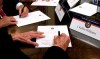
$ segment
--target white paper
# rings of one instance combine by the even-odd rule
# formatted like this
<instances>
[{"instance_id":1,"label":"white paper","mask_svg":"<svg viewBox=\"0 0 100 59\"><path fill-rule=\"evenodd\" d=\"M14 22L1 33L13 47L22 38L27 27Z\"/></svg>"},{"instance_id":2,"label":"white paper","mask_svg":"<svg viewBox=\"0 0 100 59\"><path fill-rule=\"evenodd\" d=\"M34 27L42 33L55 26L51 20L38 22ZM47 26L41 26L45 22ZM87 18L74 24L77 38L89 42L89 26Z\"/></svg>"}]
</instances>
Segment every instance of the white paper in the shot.
<instances>
[{"instance_id":1,"label":"white paper","mask_svg":"<svg viewBox=\"0 0 100 59\"><path fill-rule=\"evenodd\" d=\"M55 9L55 11L60 21L61 22L65 14L64 10L63 9L60 5L61 4L58 4Z\"/></svg>"},{"instance_id":2,"label":"white paper","mask_svg":"<svg viewBox=\"0 0 100 59\"><path fill-rule=\"evenodd\" d=\"M59 1L60 0L54 0L46 1L38 0L34 2L30 5L41 6L57 6L57 5Z\"/></svg>"},{"instance_id":3,"label":"white paper","mask_svg":"<svg viewBox=\"0 0 100 59\"><path fill-rule=\"evenodd\" d=\"M80 0L67 0L68 3L70 7L72 7L76 4L78 4L76 3Z\"/></svg>"},{"instance_id":4,"label":"white paper","mask_svg":"<svg viewBox=\"0 0 100 59\"><path fill-rule=\"evenodd\" d=\"M91 16L97 12L97 6L92 4L86 3L86 2L74 8L70 9L70 11L74 12L88 16Z\"/></svg>"},{"instance_id":5,"label":"white paper","mask_svg":"<svg viewBox=\"0 0 100 59\"><path fill-rule=\"evenodd\" d=\"M58 31L60 31L60 33L64 33L69 36L69 33L66 25L62 25L58 26L38 26L38 31L44 32L45 38L40 38L35 41L40 45L35 47L38 48L45 47L49 47L53 46L54 42L54 37L55 35L58 36ZM71 42L70 42L68 47L72 47Z\"/></svg>"},{"instance_id":6,"label":"white paper","mask_svg":"<svg viewBox=\"0 0 100 59\"><path fill-rule=\"evenodd\" d=\"M40 11L33 11L35 12L30 12L27 17L21 18L20 19L19 15L13 17L18 21L17 25L18 27L30 24L42 21L50 19L50 17L49 17Z\"/></svg>"}]
</instances>

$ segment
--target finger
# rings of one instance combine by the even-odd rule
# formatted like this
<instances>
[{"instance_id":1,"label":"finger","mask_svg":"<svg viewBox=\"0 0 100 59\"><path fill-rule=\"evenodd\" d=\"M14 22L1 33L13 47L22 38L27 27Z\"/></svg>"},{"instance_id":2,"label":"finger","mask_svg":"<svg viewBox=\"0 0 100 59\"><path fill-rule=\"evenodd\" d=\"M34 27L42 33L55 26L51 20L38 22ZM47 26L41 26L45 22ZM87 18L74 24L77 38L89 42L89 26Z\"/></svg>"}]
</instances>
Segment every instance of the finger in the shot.
<instances>
[{"instance_id":1,"label":"finger","mask_svg":"<svg viewBox=\"0 0 100 59\"><path fill-rule=\"evenodd\" d=\"M70 40L69 36L68 36L64 33L63 33L60 35L64 37L68 40Z\"/></svg>"},{"instance_id":2,"label":"finger","mask_svg":"<svg viewBox=\"0 0 100 59\"><path fill-rule=\"evenodd\" d=\"M26 17L27 16L29 11L27 7L24 7L24 9L22 13L21 14L22 17Z\"/></svg>"},{"instance_id":3,"label":"finger","mask_svg":"<svg viewBox=\"0 0 100 59\"><path fill-rule=\"evenodd\" d=\"M28 39L26 39L22 37L16 40L19 41L23 43L28 44L35 46L39 46L38 45L37 43L32 41Z\"/></svg>"},{"instance_id":4,"label":"finger","mask_svg":"<svg viewBox=\"0 0 100 59\"><path fill-rule=\"evenodd\" d=\"M27 12L26 14L25 11L22 13L21 14L22 19L23 18L27 16Z\"/></svg>"},{"instance_id":5,"label":"finger","mask_svg":"<svg viewBox=\"0 0 100 59\"><path fill-rule=\"evenodd\" d=\"M26 34L27 36L27 34L32 38L44 38L45 36L40 33L38 33L35 31L28 31L30 32L25 32L24 35Z\"/></svg>"},{"instance_id":6,"label":"finger","mask_svg":"<svg viewBox=\"0 0 100 59\"><path fill-rule=\"evenodd\" d=\"M26 40L26 43L34 46L38 46L38 43L34 42L30 40Z\"/></svg>"},{"instance_id":7,"label":"finger","mask_svg":"<svg viewBox=\"0 0 100 59\"><path fill-rule=\"evenodd\" d=\"M43 32L35 31L30 31L30 33L35 34L43 34Z\"/></svg>"},{"instance_id":8,"label":"finger","mask_svg":"<svg viewBox=\"0 0 100 59\"><path fill-rule=\"evenodd\" d=\"M68 43L69 45L70 40L69 36L65 35L67 34L62 33L61 39L65 39L63 41Z\"/></svg>"},{"instance_id":9,"label":"finger","mask_svg":"<svg viewBox=\"0 0 100 59\"><path fill-rule=\"evenodd\" d=\"M27 17L27 14L23 14L25 13L21 14L21 16L22 18Z\"/></svg>"},{"instance_id":10,"label":"finger","mask_svg":"<svg viewBox=\"0 0 100 59\"><path fill-rule=\"evenodd\" d=\"M44 32L39 32L39 31L35 34L44 34Z\"/></svg>"},{"instance_id":11,"label":"finger","mask_svg":"<svg viewBox=\"0 0 100 59\"><path fill-rule=\"evenodd\" d=\"M10 23L13 24L17 24L17 21L14 19L10 19Z\"/></svg>"},{"instance_id":12,"label":"finger","mask_svg":"<svg viewBox=\"0 0 100 59\"><path fill-rule=\"evenodd\" d=\"M14 18L10 18L10 21L13 22L17 22Z\"/></svg>"},{"instance_id":13,"label":"finger","mask_svg":"<svg viewBox=\"0 0 100 59\"><path fill-rule=\"evenodd\" d=\"M66 36L67 41L70 42L70 37L68 36Z\"/></svg>"},{"instance_id":14,"label":"finger","mask_svg":"<svg viewBox=\"0 0 100 59\"><path fill-rule=\"evenodd\" d=\"M35 37L38 38L44 38L45 36L44 35L36 34L35 33Z\"/></svg>"},{"instance_id":15,"label":"finger","mask_svg":"<svg viewBox=\"0 0 100 59\"><path fill-rule=\"evenodd\" d=\"M65 39L66 35L67 34L62 33L60 37L61 38L59 39L65 41L62 39Z\"/></svg>"},{"instance_id":16,"label":"finger","mask_svg":"<svg viewBox=\"0 0 100 59\"><path fill-rule=\"evenodd\" d=\"M32 2L38 1L36 0L32 0Z\"/></svg>"},{"instance_id":17,"label":"finger","mask_svg":"<svg viewBox=\"0 0 100 59\"><path fill-rule=\"evenodd\" d=\"M22 9L20 7L19 11L19 15L21 15L21 11Z\"/></svg>"},{"instance_id":18,"label":"finger","mask_svg":"<svg viewBox=\"0 0 100 59\"><path fill-rule=\"evenodd\" d=\"M14 19L16 19L12 16L11 16L8 18Z\"/></svg>"},{"instance_id":19,"label":"finger","mask_svg":"<svg viewBox=\"0 0 100 59\"><path fill-rule=\"evenodd\" d=\"M65 37L66 35L67 34L63 33L60 35Z\"/></svg>"},{"instance_id":20,"label":"finger","mask_svg":"<svg viewBox=\"0 0 100 59\"><path fill-rule=\"evenodd\" d=\"M54 36L54 42L55 42L59 40L59 36Z\"/></svg>"},{"instance_id":21,"label":"finger","mask_svg":"<svg viewBox=\"0 0 100 59\"><path fill-rule=\"evenodd\" d=\"M55 41L56 39L57 41L58 36L54 36L54 43Z\"/></svg>"},{"instance_id":22,"label":"finger","mask_svg":"<svg viewBox=\"0 0 100 59\"><path fill-rule=\"evenodd\" d=\"M39 1L37 0L33 0L33 2Z\"/></svg>"},{"instance_id":23,"label":"finger","mask_svg":"<svg viewBox=\"0 0 100 59\"><path fill-rule=\"evenodd\" d=\"M46 0L47 2L51 0Z\"/></svg>"},{"instance_id":24,"label":"finger","mask_svg":"<svg viewBox=\"0 0 100 59\"><path fill-rule=\"evenodd\" d=\"M13 25L17 24L17 22L10 22L11 25Z\"/></svg>"},{"instance_id":25,"label":"finger","mask_svg":"<svg viewBox=\"0 0 100 59\"><path fill-rule=\"evenodd\" d=\"M58 38L56 37L58 36L54 36L54 39Z\"/></svg>"}]
</instances>

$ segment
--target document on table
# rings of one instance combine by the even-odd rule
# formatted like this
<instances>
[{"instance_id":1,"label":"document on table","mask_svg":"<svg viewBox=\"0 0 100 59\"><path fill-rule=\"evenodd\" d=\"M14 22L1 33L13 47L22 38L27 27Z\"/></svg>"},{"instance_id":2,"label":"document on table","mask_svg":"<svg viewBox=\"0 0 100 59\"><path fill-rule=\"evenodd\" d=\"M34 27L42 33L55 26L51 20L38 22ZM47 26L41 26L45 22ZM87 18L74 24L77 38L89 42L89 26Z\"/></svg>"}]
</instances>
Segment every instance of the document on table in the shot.
<instances>
[{"instance_id":1,"label":"document on table","mask_svg":"<svg viewBox=\"0 0 100 59\"><path fill-rule=\"evenodd\" d=\"M57 6L57 5L59 2L59 0L54 0L46 1L38 0L34 2L30 5L41 6Z\"/></svg>"},{"instance_id":2,"label":"document on table","mask_svg":"<svg viewBox=\"0 0 100 59\"><path fill-rule=\"evenodd\" d=\"M38 31L44 32L43 36L44 34L45 36L45 38L40 38L36 39L36 42L40 45L35 47L37 48L49 47L53 46L54 42L54 37L55 35L58 36L58 31L60 31L60 33L64 33L69 36L69 34L68 29L66 25L60 25L58 26L38 26ZM70 42L68 47L72 47L71 42Z\"/></svg>"},{"instance_id":3,"label":"document on table","mask_svg":"<svg viewBox=\"0 0 100 59\"><path fill-rule=\"evenodd\" d=\"M58 4L55 9L55 11L60 21L61 22L65 14L64 10L63 9L60 4Z\"/></svg>"},{"instance_id":4,"label":"document on table","mask_svg":"<svg viewBox=\"0 0 100 59\"><path fill-rule=\"evenodd\" d=\"M50 19L50 17L49 17L40 11L33 11L35 12L30 12L27 17L21 18L20 19L19 15L13 17L19 22L16 24L18 27L22 26L34 23L46 20Z\"/></svg>"},{"instance_id":5,"label":"document on table","mask_svg":"<svg viewBox=\"0 0 100 59\"><path fill-rule=\"evenodd\" d=\"M78 13L83 15L90 16L95 15L93 14L97 13L97 6L86 2L74 8L70 9L70 11Z\"/></svg>"}]
</instances>

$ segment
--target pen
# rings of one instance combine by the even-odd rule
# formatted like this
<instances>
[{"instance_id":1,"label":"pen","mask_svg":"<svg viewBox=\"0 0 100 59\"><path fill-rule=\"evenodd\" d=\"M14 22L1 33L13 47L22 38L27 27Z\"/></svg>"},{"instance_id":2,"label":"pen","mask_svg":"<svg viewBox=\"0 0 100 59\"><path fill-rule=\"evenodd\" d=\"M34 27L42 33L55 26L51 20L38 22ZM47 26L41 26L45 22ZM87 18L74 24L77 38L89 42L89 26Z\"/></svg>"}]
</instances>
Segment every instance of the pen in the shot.
<instances>
[{"instance_id":1,"label":"pen","mask_svg":"<svg viewBox=\"0 0 100 59\"><path fill-rule=\"evenodd\" d=\"M58 36L60 36L60 31L58 31Z\"/></svg>"},{"instance_id":2,"label":"pen","mask_svg":"<svg viewBox=\"0 0 100 59\"><path fill-rule=\"evenodd\" d=\"M21 11L22 14L24 10L24 8L25 6L24 5ZM21 14L19 16L21 19Z\"/></svg>"}]
</instances>

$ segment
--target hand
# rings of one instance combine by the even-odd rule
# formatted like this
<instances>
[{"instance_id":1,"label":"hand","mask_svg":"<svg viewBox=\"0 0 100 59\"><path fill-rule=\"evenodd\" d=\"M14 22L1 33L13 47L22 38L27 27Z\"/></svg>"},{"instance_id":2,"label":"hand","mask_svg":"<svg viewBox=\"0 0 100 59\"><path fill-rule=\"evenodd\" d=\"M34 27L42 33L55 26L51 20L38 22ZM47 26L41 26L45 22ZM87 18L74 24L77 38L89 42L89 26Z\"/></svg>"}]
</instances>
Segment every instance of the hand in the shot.
<instances>
[{"instance_id":1,"label":"hand","mask_svg":"<svg viewBox=\"0 0 100 59\"><path fill-rule=\"evenodd\" d=\"M0 21L0 27L5 27L10 25L14 25L18 23L17 22L15 19L16 18L4 16Z\"/></svg>"},{"instance_id":2,"label":"hand","mask_svg":"<svg viewBox=\"0 0 100 59\"><path fill-rule=\"evenodd\" d=\"M68 36L65 35L67 34L62 33L61 36L54 36L54 46L57 46L61 48L65 51L66 50L68 45L69 45L70 40Z\"/></svg>"},{"instance_id":3,"label":"hand","mask_svg":"<svg viewBox=\"0 0 100 59\"><path fill-rule=\"evenodd\" d=\"M30 0L33 2L38 1L36 0Z\"/></svg>"},{"instance_id":4,"label":"hand","mask_svg":"<svg viewBox=\"0 0 100 59\"><path fill-rule=\"evenodd\" d=\"M41 0L43 1L47 1L47 2L51 0Z\"/></svg>"},{"instance_id":5,"label":"hand","mask_svg":"<svg viewBox=\"0 0 100 59\"><path fill-rule=\"evenodd\" d=\"M19 10L19 15L21 15L21 17L26 17L28 15L29 12L29 9L26 6L24 7L23 5L19 6L18 10ZM22 12L22 9L23 9L23 12ZM23 8L24 8L24 9Z\"/></svg>"},{"instance_id":6,"label":"hand","mask_svg":"<svg viewBox=\"0 0 100 59\"><path fill-rule=\"evenodd\" d=\"M30 31L28 32L21 33L15 34L13 34L12 37L14 41L19 41L23 43L30 44L34 46L38 46L39 45L35 42L31 41L32 38L43 38L45 36L41 35L44 33L42 32Z\"/></svg>"}]
</instances>

